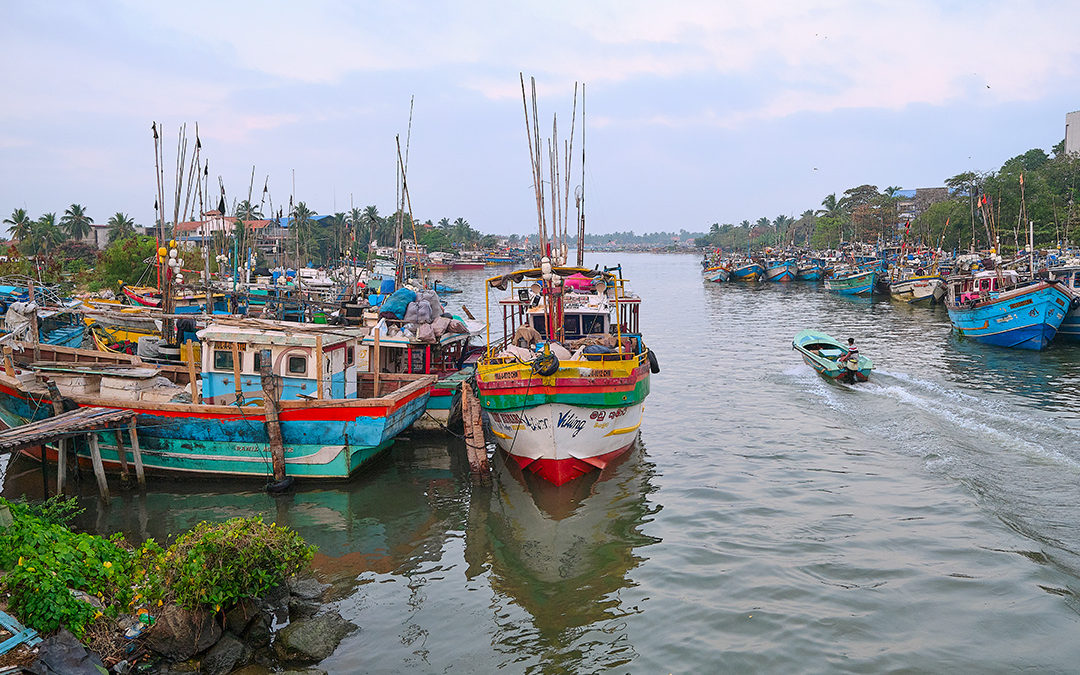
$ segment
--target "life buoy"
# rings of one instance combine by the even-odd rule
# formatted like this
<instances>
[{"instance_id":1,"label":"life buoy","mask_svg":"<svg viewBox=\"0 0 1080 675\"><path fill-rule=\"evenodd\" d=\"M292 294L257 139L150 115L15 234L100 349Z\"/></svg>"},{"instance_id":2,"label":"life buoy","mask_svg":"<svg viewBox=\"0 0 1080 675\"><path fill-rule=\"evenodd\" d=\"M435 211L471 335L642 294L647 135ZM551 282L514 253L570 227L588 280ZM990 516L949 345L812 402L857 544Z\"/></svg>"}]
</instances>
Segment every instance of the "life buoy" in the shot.
<instances>
[{"instance_id":1,"label":"life buoy","mask_svg":"<svg viewBox=\"0 0 1080 675\"><path fill-rule=\"evenodd\" d=\"M660 372L660 367L657 358L652 350L648 348L647 354L651 373L656 374Z\"/></svg>"},{"instance_id":2,"label":"life buoy","mask_svg":"<svg viewBox=\"0 0 1080 675\"><path fill-rule=\"evenodd\" d=\"M531 364L532 369L538 374L543 377L548 377L553 375L559 370L560 364L559 360L554 353L540 354Z\"/></svg>"}]
</instances>

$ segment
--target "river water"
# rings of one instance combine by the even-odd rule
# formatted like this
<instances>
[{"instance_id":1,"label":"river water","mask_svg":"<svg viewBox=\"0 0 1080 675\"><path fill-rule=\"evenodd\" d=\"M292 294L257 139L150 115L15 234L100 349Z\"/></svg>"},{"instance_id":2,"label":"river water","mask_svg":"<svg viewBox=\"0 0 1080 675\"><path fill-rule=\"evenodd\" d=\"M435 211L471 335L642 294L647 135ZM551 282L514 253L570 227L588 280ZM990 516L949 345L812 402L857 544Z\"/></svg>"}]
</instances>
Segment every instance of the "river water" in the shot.
<instances>
[{"instance_id":1,"label":"river water","mask_svg":"<svg viewBox=\"0 0 1080 675\"><path fill-rule=\"evenodd\" d=\"M618 262L643 300L642 328L663 369L653 380L638 448L604 474L555 489L512 471L497 455L490 485L472 485L459 440L415 435L398 443L384 460L345 485L303 485L290 496L269 497L252 484L156 481L146 496L120 495L108 509L99 509L88 482L81 525L95 531L165 539L202 521L257 514L294 527L320 548L314 566L333 587L343 615L360 626L321 667L331 672L683 673L688 672L1008 672L1077 672L1080 651L1080 348L1054 344L1043 353L1002 350L955 338L944 310L835 296L809 285L726 286L702 281L696 255L605 254L588 256L588 264ZM801 328L817 328L841 338L853 337L876 365L870 382L854 386L826 382L791 350L791 338ZM444 273L444 282L466 289L450 305L483 311L482 271ZM7 469L3 494L41 496L40 474L19 459Z\"/></svg>"}]
</instances>

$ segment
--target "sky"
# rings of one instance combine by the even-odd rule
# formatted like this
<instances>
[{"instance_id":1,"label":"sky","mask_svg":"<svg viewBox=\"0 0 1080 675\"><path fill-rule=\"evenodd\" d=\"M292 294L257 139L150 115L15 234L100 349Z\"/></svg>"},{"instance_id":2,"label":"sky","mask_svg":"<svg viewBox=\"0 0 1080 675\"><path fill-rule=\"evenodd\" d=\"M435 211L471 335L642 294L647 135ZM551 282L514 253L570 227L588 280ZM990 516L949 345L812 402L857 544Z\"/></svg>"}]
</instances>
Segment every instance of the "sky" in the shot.
<instances>
[{"instance_id":1,"label":"sky","mask_svg":"<svg viewBox=\"0 0 1080 675\"><path fill-rule=\"evenodd\" d=\"M408 149L408 183L413 213L420 219L463 218L481 232L530 234L536 230L536 204L519 76L535 78L544 148L557 117L559 145L569 136L575 82L585 82L585 209L589 232L703 231L712 224L798 214L855 185L931 187L964 170L995 170L1007 159L1036 147L1047 150L1063 139L1065 113L1080 108L1080 4L1074 0L943 2L672 0L341 2L0 1L0 214L25 207L33 218L80 203L99 224L118 211L152 225L156 190L151 122L164 126L165 193L174 191L177 133L184 123L192 146L197 129L216 205L221 179L229 202L247 198L254 165L253 200L277 211L294 199L322 215L375 204L384 216L396 209L397 136ZM579 92L571 191L582 183Z\"/></svg>"}]
</instances>

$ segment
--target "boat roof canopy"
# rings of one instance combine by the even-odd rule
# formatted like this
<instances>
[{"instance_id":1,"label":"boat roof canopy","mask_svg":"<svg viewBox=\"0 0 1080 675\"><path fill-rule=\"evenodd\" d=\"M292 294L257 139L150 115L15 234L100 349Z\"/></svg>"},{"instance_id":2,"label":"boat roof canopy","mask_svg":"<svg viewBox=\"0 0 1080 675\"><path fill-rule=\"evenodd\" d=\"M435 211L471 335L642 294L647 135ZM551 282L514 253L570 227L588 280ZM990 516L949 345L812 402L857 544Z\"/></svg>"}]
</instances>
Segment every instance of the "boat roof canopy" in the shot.
<instances>
[{"instance_id":1,"label":"boat roof canopy","mask_svg":"<svg viewBox=\"0 0 1080 675\"><path fill-rule=\"evenodd\" d=\"M500 276L489 278L487 282L489 286L501 290L506 290L510 283L519 283L526 279L542 279L543 272L539 267L525 270L520 270ZM610 281L616 278L610 273L595 269L572 267L553 267L552 272L561 277L568 277L578 274L591 279L601 278L606 281Z\"/></svg>"}]
</instances>

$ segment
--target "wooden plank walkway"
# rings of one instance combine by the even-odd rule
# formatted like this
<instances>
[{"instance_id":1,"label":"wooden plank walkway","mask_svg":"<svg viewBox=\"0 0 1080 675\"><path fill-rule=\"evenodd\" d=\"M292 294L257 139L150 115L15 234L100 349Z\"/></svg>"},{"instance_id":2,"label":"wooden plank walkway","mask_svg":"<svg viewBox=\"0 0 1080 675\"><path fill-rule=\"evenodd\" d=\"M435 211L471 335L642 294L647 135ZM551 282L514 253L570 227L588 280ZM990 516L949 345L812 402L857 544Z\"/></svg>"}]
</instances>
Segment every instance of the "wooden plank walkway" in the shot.
<instances>
[{"instance_id":1,"label":"wooden plank walkway","mask_svg":"<svg viewBox=\"0 0 1080 675\"><path fill-rule=\"evenodd\" d=\"M84 407L39 421L16 427L0 432L0 453L15 452L27 448L83 435L93 430L108 430L125 426L127 422L135 417L136 413L130 410L121 410L99 407Z\"/></svg>"},{"instance_id":2,"label":"wooden plank walkway","mask_svg":"<svg viewBox=\"0 0 1080 675\"><path fill-rule=\"evenodd\" d=\"M123 478L126 479L128 469L121 431L126 426L130 440L138 483L145 488L144 468L136 430L136 414L133 410L115 409L100 407L85 407L65 412L60 412L58 392L54 392L54 416L46 419L0 431L0 454L17 452L28 447L42 446L41 457L44 481L46 469L46 456L44 445L52 443L58 445L57 490L59 494L63 492L67 468L67 456L69 447L74 453L73 437L86 436L90 450L92 463L102 499L109 500L109 492L100 451L98 435L106 432L114 434Z\"/></svg>"}]
</instances>

